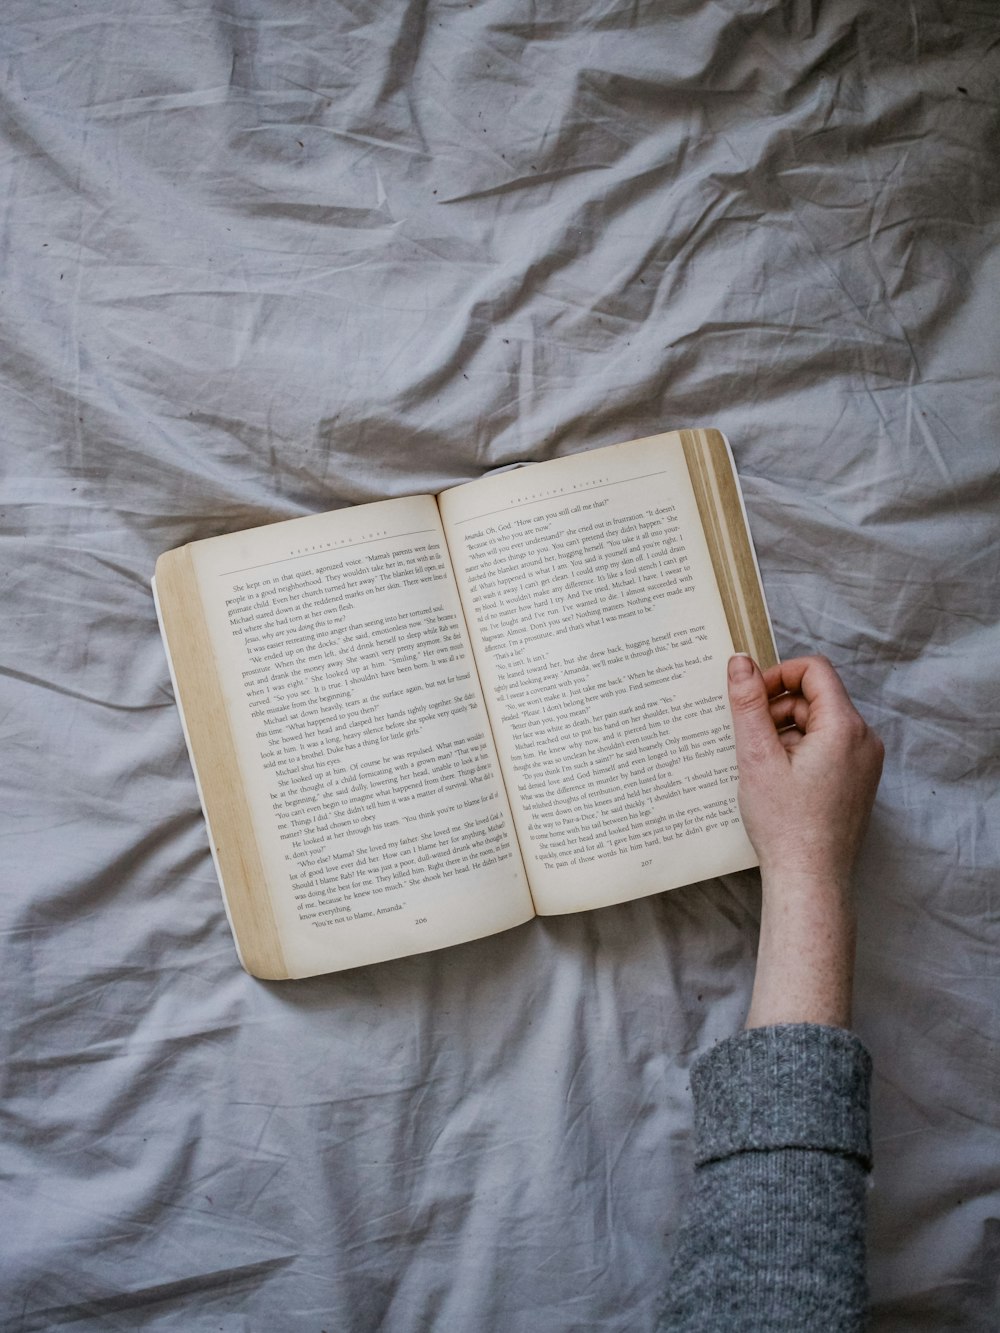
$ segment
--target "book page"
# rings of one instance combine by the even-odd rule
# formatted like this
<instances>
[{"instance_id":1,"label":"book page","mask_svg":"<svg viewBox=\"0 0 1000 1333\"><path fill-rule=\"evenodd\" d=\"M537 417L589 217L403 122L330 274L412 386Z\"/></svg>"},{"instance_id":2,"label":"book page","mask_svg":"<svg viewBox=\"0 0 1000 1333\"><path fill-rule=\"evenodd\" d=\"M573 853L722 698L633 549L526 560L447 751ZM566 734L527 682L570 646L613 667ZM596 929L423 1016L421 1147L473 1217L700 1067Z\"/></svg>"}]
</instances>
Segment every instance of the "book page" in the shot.
<instances>
[{"instance_id":1,"label":"book page","mask_svg":"<svg viewBox=\"0 0 1000 1333\"><path fill-rule=\"evenodd\" d=\"M502 930L530 918L533 911L434 498L418 497L362 506L196 543L190 548L280 941L291 976L302 976L424 951Z\"/></svg>"},{"instance_id":2,"label":"book page","mask_svg":"<svg viewBox=\"0 0 1000 1333\"><path fill-rule=\"evenodd\" d=\"M726 667L733 645L679 437L676 433L555 460L450 490L439 501L536 908L543 914L607 905L757 864L737 809L735 757L726 690Z\"/></svg>"}]
</instances>

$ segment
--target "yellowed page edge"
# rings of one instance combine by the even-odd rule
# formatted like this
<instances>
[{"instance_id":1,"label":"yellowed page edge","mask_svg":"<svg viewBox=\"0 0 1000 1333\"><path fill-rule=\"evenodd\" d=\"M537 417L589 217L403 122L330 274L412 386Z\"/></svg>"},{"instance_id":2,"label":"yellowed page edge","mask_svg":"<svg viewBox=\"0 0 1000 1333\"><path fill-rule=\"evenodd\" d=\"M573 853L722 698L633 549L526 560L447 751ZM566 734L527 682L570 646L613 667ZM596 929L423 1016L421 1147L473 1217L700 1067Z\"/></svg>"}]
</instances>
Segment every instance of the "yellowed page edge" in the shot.
<instances>
[{"instance_id":1,"label":"yellowed page edge","mask_svg":"<svg viewBox=\"0 0 1000 1333\"><path fill-rule=\"evenodd\" d=\"M241 964L251 974L262 979L279 980L289 976L271 907L268 890L199 593L189 545L161 555L156 564L154 595L179 709L223 897Z\"/></svg>"},{"instance_id":2,"label":"yellowed page edge","mask_svg":"<svg viewBox=\"0 0 1000 1333\"><path fill-rule=\"evenodd\" d=\"M778 661L772 629L735 464L728 440L719 430L681 430L680 435L716 577L733 640L734 651L750 653L763 670Z\"/></svg>"}]
</instances>

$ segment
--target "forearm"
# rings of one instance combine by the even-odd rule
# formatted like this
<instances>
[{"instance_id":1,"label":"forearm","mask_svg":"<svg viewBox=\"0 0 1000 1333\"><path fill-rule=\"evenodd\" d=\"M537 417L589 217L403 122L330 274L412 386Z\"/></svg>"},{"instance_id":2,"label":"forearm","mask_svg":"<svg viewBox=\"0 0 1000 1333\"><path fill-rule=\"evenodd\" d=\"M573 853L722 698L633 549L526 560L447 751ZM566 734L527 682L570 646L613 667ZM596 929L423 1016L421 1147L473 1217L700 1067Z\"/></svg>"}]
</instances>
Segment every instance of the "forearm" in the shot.
<instances>
[{"instance_id":1,"label":"forearm","mask_svg":"<svg viewBox=\"0 0 1000 1333\"><path fill-rule=\"evenodd\" d=\"M855 916L848 884L838 882L831 876L816 878L800 876L793 880L766 871L762 872L762 912L756 971L747 1028L794 1023L813 1023L845 1028L850 1026L855 943Z\"/></svg>"},{"instance_id":2,"label":"forearm","mask_svg":"<svg viewBox=\"0 0 1000 1333\"><path fill-rule=\"evenodd\" d=\"M661 1328L677 1333L733 1333L777 1333L808 1328L813 1333L854 1333L864 1327L867 1298L864 1255L865 1178L870 1156L868 1105L871 1060L856 1037L840 1029L807 1025L755 1029L722 1043L697 1062L691 1074L695 1102L696 1168L692 1195L675 1253Z\"/></svg>"}]
</instances>

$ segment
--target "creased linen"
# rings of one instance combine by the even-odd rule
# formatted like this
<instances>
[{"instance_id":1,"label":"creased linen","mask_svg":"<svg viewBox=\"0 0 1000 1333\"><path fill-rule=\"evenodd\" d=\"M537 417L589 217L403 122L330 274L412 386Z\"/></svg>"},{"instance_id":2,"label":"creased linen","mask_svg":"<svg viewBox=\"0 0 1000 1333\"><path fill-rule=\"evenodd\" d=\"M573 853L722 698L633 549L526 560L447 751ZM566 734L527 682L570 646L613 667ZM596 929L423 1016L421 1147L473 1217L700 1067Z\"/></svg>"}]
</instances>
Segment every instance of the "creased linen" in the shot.
<instances>
[{"instance_id":1,"label":"creased linen","mask_svg":"<svg viewBox=\"0 0 1000 1333\"><path fill-rule=\"evenodd\" d=\"M998 447L998 18L992 3L743 2L333 5L209 0L9 0L2 24L0 646L3 1054L0 1239L0 1323L9 1330L579 1330L652 1329L693 1167L688 1069L697 1055L740 1027L748 999L758 901L750 874L380 967L288 985L261 985L239 972L220 902L147 586L160 551L240 526L454 484L489 469L691 425L725 429L736 453L781 653L826 651L888 747L886 773L861 871L857 1026L875 1061L870 1270L876 1331L984 1330L995 1325L1000 1225L997 860Z\"/></svg>"}]
</instances>

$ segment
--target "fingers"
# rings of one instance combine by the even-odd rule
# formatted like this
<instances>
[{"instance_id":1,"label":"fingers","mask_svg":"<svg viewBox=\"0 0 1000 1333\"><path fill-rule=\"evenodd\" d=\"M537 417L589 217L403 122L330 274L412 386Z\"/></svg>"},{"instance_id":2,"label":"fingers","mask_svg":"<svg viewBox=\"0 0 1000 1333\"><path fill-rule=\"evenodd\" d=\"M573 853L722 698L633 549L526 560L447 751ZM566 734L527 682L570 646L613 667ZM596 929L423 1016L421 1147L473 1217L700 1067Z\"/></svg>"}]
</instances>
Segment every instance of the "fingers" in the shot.
<instances>
[{"instance_id":1,"label":"fingers","mask_svg":"<svg viewBox=\"0 0 1000 1333\"><path fill-rule=\"evenodd\" d=\"M810 705L814 703L833 708L854 708L837 672L827 658L818 655L787 660L769 669L764 675L765 684L769 696L773 697L783 692L800 693Z\"/></svg>"},{"instance_id":2,"label":"fingers","mask_svg":"<svg viewBox=\"0 0 1000 1333\"><path fill-rule=\"evenodd\" d=\"M771 712L764 678L752 659L745 655L736 655L729 660L728 680L729 698L732 713L735 744L739 762L783 753Z\"/></svg>"},{"instance_id":3,"label":"fingers","mask_svg":"<svg viewBox=\"0 0 1000 1333\"><path fill-rule=\"evenodd\" d=\"M860 746L879 752L879 769L883 747L854 706L833 666L824 656L792 659L769 669L762 677L769 699L769 712L787 754L807 735L823 735L831 742L856 750Z\"/></svg>"},{"instance_id":4,"label":"fingers","mask_svg":"<svg viewBox=\"0 0 1000 1333\"><path fill-rule=\"evenodd\" d=\"M786 752L791 751L805 739L805 733L794 727L789 727L779 733L778 737L781 744Z\"/></svg>"},{"instance_id":5,"label":"fingers","mask_svg":"<svg viewBox=\"0 0 1000 1333\"><path fill-rule=\"evenodd\" d=\"M786 693L770 700L769 706L771 717L777 729L788 727L796 727L803 732L807 729L810 707L806 700L799 695Z\"/></svg>"}]
</instances>

